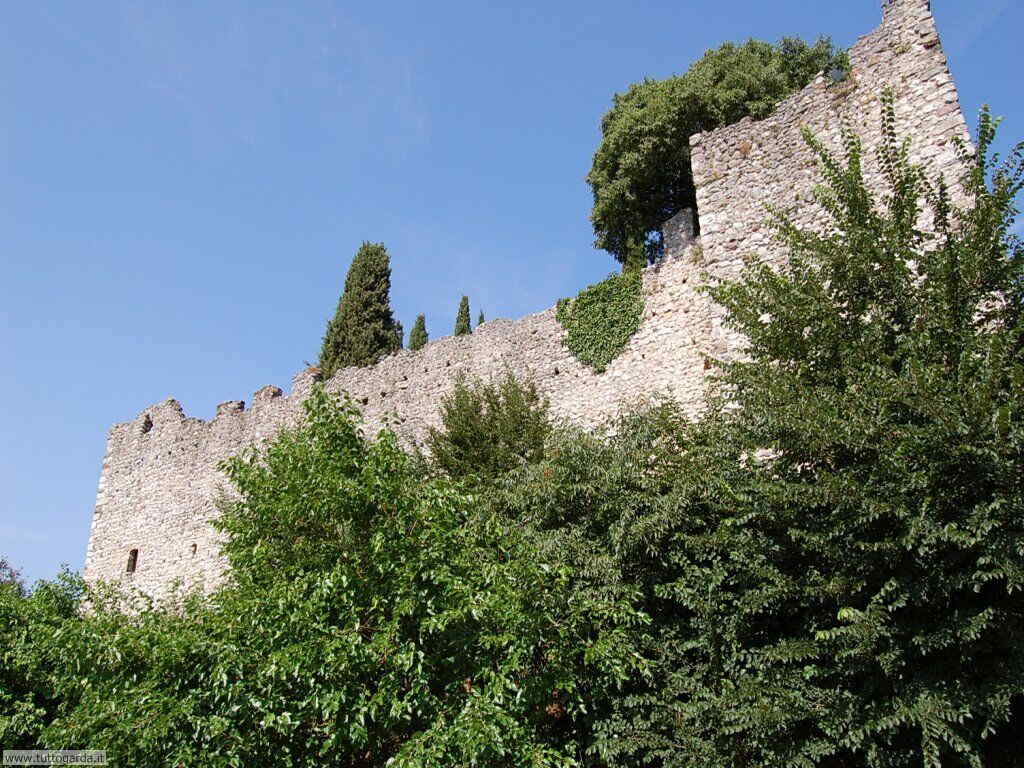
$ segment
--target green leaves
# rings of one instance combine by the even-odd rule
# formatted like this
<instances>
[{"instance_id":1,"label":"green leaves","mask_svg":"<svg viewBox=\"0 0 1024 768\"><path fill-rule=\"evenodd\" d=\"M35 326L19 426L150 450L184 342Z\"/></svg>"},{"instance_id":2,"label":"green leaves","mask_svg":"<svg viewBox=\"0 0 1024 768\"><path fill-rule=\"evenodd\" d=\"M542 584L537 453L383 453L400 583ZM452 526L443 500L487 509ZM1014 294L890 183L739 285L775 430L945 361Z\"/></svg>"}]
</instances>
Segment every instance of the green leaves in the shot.
<instances>
[{"instance_id":1,"label":"green leaves","mask_svg":"<svg viewBox=\"0 0 1024 768\"><path fill-rule=\"evenodd\" d=\"M579 361L600 373L622 352L641 324L644 306L643 277L640 269L629 269L620 274L613 274L601 282L584 289L574 300L564 299L558 303L556 317L567 332L565 342L568 348Z\"/></svg>"},{"instance_id":2,"label":"green leaves","mask_svg":"<svg viewBox=\"0 0 1024 768\"><path fill-rule=\"evenodd\" d=\"M639 266L662 255L661 225L684 208L697 208L688 141L692 135L739 121L746 116L765 117L789 94L804 87L818 72L848 67L845 54L836 51L828 39L820 39L812 46L796 38L786 38L776 46L752 40L740 45L728 43L706 54L685 73L662 81L647 79L614 96L612 109L601 119L602 139L587 177L595 200L591 215L597 247L607 250L623 265Z\"/></svg>"},{"instance_id":3,"label":"green leaves","mask_svg":"<svg viewBox=\"0 0 1024 768\"><path fill-rule=\"evenodd\" d=\"M464 478L471 476L488 479L542 458L545 441L552 428L548 417L549 403L540 395L533 381L519 382L509 370L496 382L456 380L453 391L443 398L441 408L441 428L430 428L426 442L433 465L451 477Z\"/></svg>"},{"instance_id":4,"label":"green leaves","mask_svg":"<svg viewBox=\"0 0 1024 768\"><path fill-rule=\"evenodd\" d=\"M749 340L745 357L722 367L721 382L734 406L727 430L739 451L772 450L769 463L752 466L759 497L754 530L771 534L780 569L803 596L761 634L769 646L781 648L806 636L819 671L806 700L836 695L844 704L817 717L814 731L779 734L803 751L824 735L833 749L851 749L871 765L995 765L995 747L984 738L987 728L1009 733L1006 692L1024 687L1024 658L1006 646L1024 630L1024 612L1014 596L1024 554L1018 521L1023 510L1020 389L1012 384L1022 349L1020 314L1001 299L1018 293L1022 274L1019 246L1006 236L1023 164L1019 153L997 170L984 155L992 121L983 113L979 154L962 153L965 208L951 205L946 184L929 181L927 172L910 164L908 145L895 135L892 98L885 96L880 164L889 189L877 197L865 183L860 140L847 131L838 158L812 139L826 182L818 197L832 219L821 233L801 231L780 215L776 225L792 257L782 272L752 266L740 281L713 287L710 294L726 307L731 325ZM920 228L929 219L937 223L935 232Z\"/></svg>"},{"instance_id":5,"label":"green leaves","mask_svg":"<svg viewBox=\"0 0 1024 768\"><path fill-rule=\"evenodd\" d=\"M219 521L233 575L229 584L215 594L125 612L125 596L100 589L82 595L80 583L39 587L28 597L0 588L0 731L6 743L59 748L85 744L107 750L111 759L129 765L401 765L405 766L530 765L569 766L582 762L587 712L638 665L620 635L638 616L626 595L593 595L581 600L566 590L572 571L540 550L532 530L483 508L478 496L451 479L424 477L388 431L371 443L363 437L353 406L316 389L306 403L304 422L224 466L236 490Z\"/></svg>"}]
</instances>

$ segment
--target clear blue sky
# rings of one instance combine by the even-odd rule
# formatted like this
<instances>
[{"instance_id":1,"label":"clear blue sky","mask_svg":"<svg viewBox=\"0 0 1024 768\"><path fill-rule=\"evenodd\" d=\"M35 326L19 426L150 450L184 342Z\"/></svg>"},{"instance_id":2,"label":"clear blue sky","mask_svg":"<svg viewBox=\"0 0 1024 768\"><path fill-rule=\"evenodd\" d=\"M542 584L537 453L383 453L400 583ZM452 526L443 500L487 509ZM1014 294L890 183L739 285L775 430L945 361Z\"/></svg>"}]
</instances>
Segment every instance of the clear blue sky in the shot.
<instances>
[{"instance_id":1,"label":"clear blue sky","mask_svg":"<svg viewBox=\"0 0 1024 768\"><path fill-rule=\"evenodd\" d=\"M171 395L191 414L210 419L218 401L246 398L265 383L289 387L292 375L316 357L325 321L334 308L349 261L362 240L385 241L393 257L393 306L407 330L421 311L434 338L449 333L462 292L489 317L514 317L545 308L612 270L612 259L591 247L590 194L584 179L612 93L634 81L683 71L708 48L727 40L827 34L844 47L880 23L877 0L812 3L801 0L652 1L374 2L227 0L38 0L6 4L0 34L0 355L0 549L32 579L54 576L62 562L81 568L108 427ZM933 5L970 122L984 101L1005 117L1002 147L1024 136L1022 93L1024 6L1015 0L934 0Z\"/></svg>"}]
</instances>

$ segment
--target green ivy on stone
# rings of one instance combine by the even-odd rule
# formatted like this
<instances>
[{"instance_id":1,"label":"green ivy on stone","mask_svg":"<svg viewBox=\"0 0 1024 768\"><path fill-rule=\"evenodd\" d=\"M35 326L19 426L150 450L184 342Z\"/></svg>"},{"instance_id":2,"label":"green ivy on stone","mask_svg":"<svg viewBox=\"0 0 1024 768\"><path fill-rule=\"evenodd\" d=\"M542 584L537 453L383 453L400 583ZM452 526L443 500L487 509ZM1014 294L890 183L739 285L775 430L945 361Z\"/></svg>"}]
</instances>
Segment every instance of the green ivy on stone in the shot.
<instances>
[{"instance_id":1,"label":"green ivy on stone","mask_svg":"<svg viewBox=\"0 0 1024 768\"><path fill-rule=\"evenodd\" d=\"M640 327L644 306L642 272L637 269L628 269L622 273L614 273L604 280L583 290L574 300L562 299L557 303L556 318L566 330L565 344L578 360L598 373L604 372L609 364L622 353L630 339Z\"/></svg>"}]
</instances>

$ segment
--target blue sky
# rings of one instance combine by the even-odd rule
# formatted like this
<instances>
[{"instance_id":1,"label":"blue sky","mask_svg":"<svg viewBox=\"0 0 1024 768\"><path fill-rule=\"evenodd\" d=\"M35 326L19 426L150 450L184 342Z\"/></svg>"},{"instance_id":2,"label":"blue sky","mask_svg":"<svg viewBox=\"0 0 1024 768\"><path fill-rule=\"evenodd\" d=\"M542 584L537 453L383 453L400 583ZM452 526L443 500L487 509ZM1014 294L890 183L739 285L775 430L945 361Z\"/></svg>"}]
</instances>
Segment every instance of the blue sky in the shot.
<instances>
[{"instance_id":1,"label":"blue sky","mask_svg":"<svg viewBox=\"0 0 1024 768\"><path fill-rule=\"evenodd\" d=\"M876 0L808 5L804 0L647 1L393 2L198 0L40 1L7 4L0 33L0 348L5 364L0 371L0 548L31 580L55 575L61 563L81 568L108 427L171 395L191 414L210 419L218 401L246 398L265 383L288 387L293 374L316 357L325 321L332 312L350 259L362 240L384 241L392 254L394 307L406 328L424 311L432 338L449 333L463 292L490 317L515 317L544 308L613 270L613 260L591 247L590 192L584 180L612 94L634 81L683 71L708 48L727 40L827 34L846 47L881 20ZM1024 5L1010 0L934 0L933 5L970 122L984 101L1005 118L1001 147L1024 137L1020 82L1024 59L1015 30L1024 29Z\"/></svg>"}]
</instances>

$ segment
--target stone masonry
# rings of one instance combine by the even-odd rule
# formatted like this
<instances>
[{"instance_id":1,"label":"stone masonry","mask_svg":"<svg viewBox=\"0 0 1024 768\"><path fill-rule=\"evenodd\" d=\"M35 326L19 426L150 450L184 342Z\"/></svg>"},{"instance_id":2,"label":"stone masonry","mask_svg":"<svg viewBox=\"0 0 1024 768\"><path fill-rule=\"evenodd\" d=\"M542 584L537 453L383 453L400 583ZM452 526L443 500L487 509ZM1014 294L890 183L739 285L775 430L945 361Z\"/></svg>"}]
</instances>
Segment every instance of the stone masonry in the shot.
<instances>
[{"instance_id":1,"label":"stone masonry","mask_svg":"<svg viewBox=\"0 0 1024 768\"><path fill-rule=\"evenodd\" d=\"M844 121L864 139L870 184L883 188L872 154L880 139L880 95L887 86L894 91L899 135L913 137L912 158L953 182L959 175L953 141L969 137L928 0L889 0L884 3L882 25L851 48L851 76L838 84L823 76L781 104L767 120L748 120L690 139L701 237L666 236L666 258L643 274L646 303L642 325L624 352L600 376L575 360L565 347L554 308L516 320L491 320L467 336L441 338L417 352L403 350L370 368L343 369L325 384L329 391L347 391L361 407L370 435L386 421L406 440L418 440L438 419L438 406L459 373L489 378L508 368L521 377L532 377L550 401L556 418L594 427L630 404L659 393L674 397L693 415L700 411L705 397L707 359L733 354L742 343L723 326L721 312L698 291L710 276L735 276L747 259L781 263L784 257L766 224L766 203L792 212L800 226L821 227L822 213L811 197L820 178L814 158L800 135L804 125L834 148ZM296 375L289 395L273 385L257 390L248 409L241 400L224 402L211 422L188 417L173 398L150 407L133 420L113 426L109 434L85 564L86 580L124 580L148 594L165 595L172 587L210 589L222 581L225 567L210 520L216 515L215 498L227 482L216 466L224 459L296 422L317 374L311 370ZM125 572L131 551L138 553L134 573Z\"/></svg>"}]
</instances>

